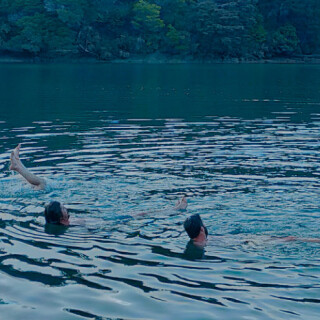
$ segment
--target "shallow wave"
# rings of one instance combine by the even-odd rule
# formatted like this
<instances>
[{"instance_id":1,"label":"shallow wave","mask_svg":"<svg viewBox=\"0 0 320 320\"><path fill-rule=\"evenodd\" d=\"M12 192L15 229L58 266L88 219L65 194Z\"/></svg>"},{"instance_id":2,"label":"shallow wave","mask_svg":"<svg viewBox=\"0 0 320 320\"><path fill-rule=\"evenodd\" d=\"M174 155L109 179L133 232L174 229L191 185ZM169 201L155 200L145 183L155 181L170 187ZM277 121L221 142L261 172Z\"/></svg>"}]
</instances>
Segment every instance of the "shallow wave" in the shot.
<instances>
[{"instance_id":1,"label":"shallow wave","mask_svg":"<svg viewBox=\"0 0 320 320\"><path fill-rule=\"evenodd\" d=\"M74 319L85 318L138 319L142 318L163 319L163 313L171 318L206 319L231 317L245 318L249 313L254 318L264 319L293 317L316 318L318 306L320 255L319 244L300 241L282 242L281 237L317 238L319 229L319 163L318 123L310 124L280 121L277 113L269 119L260 118L250 121L239 118L211 116L194 121L180 119L138 120L114 119L98 111L89 117L90 125L84 129L81 120L72 124L34 122L34 128L16 128L23 143L22 161L49 180L46 191L35 191L6 171L1 173L0 188L0 274L1 307L9 320L24 317L40 318L45 311L49 318ZM84 219L86 223L66 228L45 225L43 214L44 203L56 198L66 204L73 218ZM212 237L204 250L189 244L182 225L185 216L200 212ZM189 200L188 212L174 212L174 202L185 193ZM52 148L42 146L39 137L48 138ZM280 113L288 117L296 115L292 111ZM3 146L8 151L14 144L6 142ZM30 135L29 130L37 130L37 136ZM5 167L6 156L2 156L1 161ZM61 137L73 140L64 143ZM148 213L136 218L140 212Z\"/></svg>"}]
</instances>

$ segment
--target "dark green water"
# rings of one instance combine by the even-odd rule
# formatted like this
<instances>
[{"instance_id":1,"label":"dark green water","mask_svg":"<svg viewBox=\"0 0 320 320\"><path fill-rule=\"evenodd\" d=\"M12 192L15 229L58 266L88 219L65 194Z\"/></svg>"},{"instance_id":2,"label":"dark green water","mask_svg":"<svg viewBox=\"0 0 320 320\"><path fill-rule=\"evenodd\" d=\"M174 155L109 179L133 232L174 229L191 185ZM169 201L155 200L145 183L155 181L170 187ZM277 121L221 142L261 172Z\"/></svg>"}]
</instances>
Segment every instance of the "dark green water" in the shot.
<instances>
[{"instance_id":1,"label":"dark green water","mask_svg":"<svg viewBox=\"0 0 320 320\"><path fill-rule=\"evenodd\" d=\"M0 319L311 319L318 319L319 310L320 244L298 240L287 242L275 237L319 238L319 193L320 65L22 65L0 65L0 150ZM9 151L22 141L22 159L26 166L50 180L46 191L34 191L8 170ZM64 202L74 218L86 219L86 226L74 226L64 230L44 226L43 205L53 199ZM187 215L200 212L210 232L209 243L203 251L190 245L181 225ZM187 195L189 203L187 212L175 212L171 207L183 194ZM140 218L130 217L140 212L150 213Z\"/></svg>"}]
</instances>

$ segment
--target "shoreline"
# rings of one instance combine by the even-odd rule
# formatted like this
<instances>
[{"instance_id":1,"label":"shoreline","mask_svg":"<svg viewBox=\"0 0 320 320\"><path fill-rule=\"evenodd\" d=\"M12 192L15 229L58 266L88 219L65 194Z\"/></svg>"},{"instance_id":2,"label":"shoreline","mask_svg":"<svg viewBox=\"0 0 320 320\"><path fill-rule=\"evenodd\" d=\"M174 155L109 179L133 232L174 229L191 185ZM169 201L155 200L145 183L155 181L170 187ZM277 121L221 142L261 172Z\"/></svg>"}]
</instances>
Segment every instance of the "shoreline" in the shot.
<instances>
[{"instance_id":1,"label":"shoreline","mask_svg":"<svg viewBox=\"0 0 320 320\"><path fill-rule=\"evenodd\" d=\"M240 59L236 58L220 59L195 59L190 57L186 58L170 57L156 55L144 56L138 56L126 59L100 60L95 58L75 56L46 57L41 58L37 57L30 57L4 56L0 56L0 64L17 64L21 63L36 64L65 63L70 64L85 64L89 63L96 64L320 64L320 55L295 57L289 58L279 58L257 59L258 60L250 59Z\"/></svg>"}]
</instances>

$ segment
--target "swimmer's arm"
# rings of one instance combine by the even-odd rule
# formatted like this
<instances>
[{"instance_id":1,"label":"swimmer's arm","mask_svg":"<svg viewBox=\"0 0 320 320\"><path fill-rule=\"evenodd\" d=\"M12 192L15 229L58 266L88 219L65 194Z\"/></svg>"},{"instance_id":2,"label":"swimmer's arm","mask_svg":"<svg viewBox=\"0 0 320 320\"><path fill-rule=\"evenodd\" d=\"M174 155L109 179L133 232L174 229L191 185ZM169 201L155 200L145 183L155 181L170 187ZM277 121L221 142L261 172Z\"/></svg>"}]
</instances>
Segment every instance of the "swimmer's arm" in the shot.
<instances>
[{"instance_id":1,"label":"swimmer's arm","mask_svg":"<svg viewBox=\"0 0 320 320\"><path fill-rule=\"evenodd\" d=\"M300 238L293 236L287 236L289 237L278 238L281 239L283 241L289 242L290 241L296 241L307 242L316 243L320 243L320 239L318 238Z\"/></svg>"},{"instance_id":2,"label":"swimmer's arm","mask_svg":"<svg viewBox=\"0 0 320 320\"><path fill-rule=\"evenodd\" d=\"M174 208L174 210L184 210L186 209L188 205L187 200L185 196L183 196L176 204ZM140 212L142 213L133 214L134 217L140 217L145 216L151 213L149 212ZM158 210L152 211L152 213L156 213L163 212L167 211L169 209L160 209L162 210Z\"/></svg>"},{"instance_id":3,"label":"swimmer's arm","mask_svg":"<svg viewBox=\"0 0 320 320\"><path fill-rule=\"evenodd\" d=\"M297 238L298 241L306 242L319 243L320 243L320 239L318 238Z\"/></svg>"},{"instance_id":4,"label":"swimmer's arm","mask_svg":"<svg viewBox=\"0 0 320 320\"><path fill-rule=\"evenodd\" d=\"M21 145L20 143L16 148L12 151L10 159L11 161L10 170L12 170L18 172L21 176L25 178L25 180L38 190L43 189L45 188L46 184L46 182L44 178L39 177L32 173L24 166L19 157L19 153Z\"/></svg>"}]
</instances>

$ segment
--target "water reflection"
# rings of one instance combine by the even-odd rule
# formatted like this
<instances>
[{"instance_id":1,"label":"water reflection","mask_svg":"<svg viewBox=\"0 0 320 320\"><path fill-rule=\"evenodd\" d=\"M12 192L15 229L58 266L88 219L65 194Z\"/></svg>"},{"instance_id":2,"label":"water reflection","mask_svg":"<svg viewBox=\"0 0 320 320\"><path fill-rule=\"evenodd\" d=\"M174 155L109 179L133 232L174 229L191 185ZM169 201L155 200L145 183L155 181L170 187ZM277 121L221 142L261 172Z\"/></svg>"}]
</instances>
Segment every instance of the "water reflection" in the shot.
<instances>
[{"instance_id":1,"label":"water reflection","mask_svg":"<svg viewBox=\"0 0 320 320\"><path fill-rule=\"evenodd\" d=\"M248 315L258 319L297 317L316 318L319 286L319 245L315 243L268 241L274 237L289 236L317 238L319 231L319 112L318 67L300 66L286 66L279 71L279 66L168 66L164 75L162 66L137 66L70 66L35 66L4 66L0 77L6 80L1 88L3 118L0 122L0 144L3 152L0 156L0 262L0 304L6 319L42 319L44 313L53 318L161 319L166 318L200 319L225 318L245 319ZM19 142L23 143L22 160L38 174L49 179L49 188L43 192L34 191L8 171L9 151ZM86 220L86 224L67 228L45 225L43 214L44 204L54 199L63 202L74 217ZM183 220L193 213L200 213L211 235L208 245L202 249L193 245L183 230ZM171 209L183 194L188 196L189 206L186 212L176 212ZM138 218L133 217L142 212L148 213ZM297 79L302 72L305 79Z\"/></svg>"},{"instance_id":2,"label":"water reflection","mask_svg":"<svg viewBox=\"0 0 320 320\"><path fill-rule=\"evenodd\" d=\"M195 260L199 259L203 259L204 257L205 252L205 248L201 246L195 245L193 241L191 239L187 244L187 245L184 252L186 259Z\"/></svg>"},{"instance_id":3,"label":"water reflection","mask_svg":"<svg viewBox=\"0 0 320 320\"><path fill-rule=\"evenodd\" d=\"M52 235L57 236L65 234L68 230L68 227L62 225L46 224L45 227L45 231L48 235Z\"/></svg>"}]
</instances>

